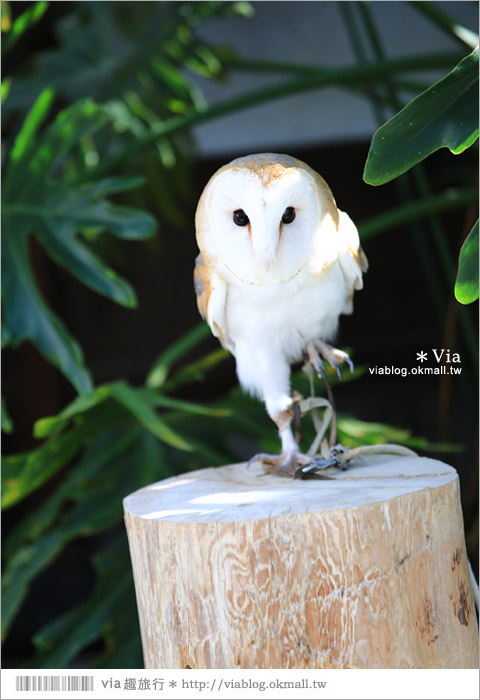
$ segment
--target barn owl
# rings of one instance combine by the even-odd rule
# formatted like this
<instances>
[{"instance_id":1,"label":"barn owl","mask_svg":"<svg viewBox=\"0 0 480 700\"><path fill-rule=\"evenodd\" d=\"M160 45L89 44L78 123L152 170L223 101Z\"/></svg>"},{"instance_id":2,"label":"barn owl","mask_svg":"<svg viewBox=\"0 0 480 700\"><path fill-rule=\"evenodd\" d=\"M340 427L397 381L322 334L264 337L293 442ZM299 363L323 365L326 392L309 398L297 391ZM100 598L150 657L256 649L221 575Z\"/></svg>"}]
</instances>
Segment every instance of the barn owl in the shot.
<instances>
[{"instance_id":1,"label":"barn owl","mask_svg":"<svg viewBox=\"0 0 480 700\"><path fill-rule=\"evenodd\" d=\"M304 355L321 354L338 372L339 362L345 361L352 367L348 355L328 344L336 334L340 314L348 314L352 312L354 291L363 288L362 273L366 271L368 263L360 245L357 229L348 215L338 209L329 187L320 175L303 162L287 155L261 153L238 158L218 170L208 182L199 200L195 221L199 252L193 274L199 311L223 346L235 356L238 379L243 389L262 400L269 415L277 426L281 442L281 455L258 455L262 461L292 470L311 461L300 452L291 427L293 400L290 387L290 365L301 360Z\"/></svg>"}]
</instances>

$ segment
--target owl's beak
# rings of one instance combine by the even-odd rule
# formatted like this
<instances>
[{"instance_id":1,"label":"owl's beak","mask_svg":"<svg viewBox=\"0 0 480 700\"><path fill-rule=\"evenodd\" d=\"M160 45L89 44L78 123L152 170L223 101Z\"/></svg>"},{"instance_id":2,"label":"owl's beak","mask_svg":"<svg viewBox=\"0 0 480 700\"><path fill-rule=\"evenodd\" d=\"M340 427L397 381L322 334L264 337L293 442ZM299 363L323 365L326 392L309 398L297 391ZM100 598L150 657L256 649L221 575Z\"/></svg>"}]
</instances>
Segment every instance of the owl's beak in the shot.
<instances>
[{"instance_id":1,"label":"owl's beak","mask_svg":"<svg viewBox=\"0 0 480 700\"><path fill-rule=\"evenodd\" d=\"M269 230L266 228L259 233L257 229L256 235L252 242L254 254L263 270L267 273L269 271L272 263L276 256L279 240L279 235L278 231Z\"/></svg>"},{"instance_id":2,"label":"owl's beak","mask_svg":"<svg viewBox=\"0 0 480 700\"><path fill-rule=\"evenodd\" d=\"M262 260L262 266L265 271L265 272L269 272L271 265L271 259L266 259Z\"/></svg>"},{"instance_id":3,"label":"owl's beak","mask_svg":"<svg viewBox=\"0 0 480 700\"><path fill-rule=\"evenodd\" d=\"M259 265L264 272L267 273L269 272L275 257L276 249L273 253L269 251L265 253L256 256L259 263Z\"/></svg>"}]
</instances>

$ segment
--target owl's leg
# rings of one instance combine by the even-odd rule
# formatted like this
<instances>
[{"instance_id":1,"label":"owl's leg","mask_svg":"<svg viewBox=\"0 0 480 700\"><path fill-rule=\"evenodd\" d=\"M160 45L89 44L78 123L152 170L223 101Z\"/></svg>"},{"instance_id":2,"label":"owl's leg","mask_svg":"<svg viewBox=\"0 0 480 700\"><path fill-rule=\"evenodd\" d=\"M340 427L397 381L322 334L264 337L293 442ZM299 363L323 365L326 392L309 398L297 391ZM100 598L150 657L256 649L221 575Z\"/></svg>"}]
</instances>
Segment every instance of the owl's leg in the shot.
<instances>
[{"instance_id":1,"label":"owl's leg","mask_svg":"<svg viewBox=\"0 0 480 700\"><path fill-rule=\"evenodd\" d=\"M281 454L277 455L261 453L256 455L249 460L249 464L256 462L261 462L263 469L267 473L274 473L281 476L288 476L293 477L297 475L299 467L303 467L309 465L312 460L308 456L301 453L293 434L291 424L293 417L294 406L297 398L291 400L290 406L287 409L274 414L269 412L271 418L276 424L278 428L282 446Z\"/></svg>"},{"instance_id":2,"label":"owl's leg","mask_svg":"<svg viewBox=\"0 0 480 700\"><path fill-rule=\"evenodd\" d=\"M250 344L237 342L236 349L237 372L240 382L244 388L258 396L264 401L268 414L278 427L282 448L280 455L260 453L251 458L248 463L260 462L265 471L274 471L285 476L293 476L299 466L309 464L311 460L300 452L292 431L291 424L293 417L293 408L297 399L292 398L290 390L290 365L284 354L271 345L253 349Z\"/></svg>"}]
</instances>

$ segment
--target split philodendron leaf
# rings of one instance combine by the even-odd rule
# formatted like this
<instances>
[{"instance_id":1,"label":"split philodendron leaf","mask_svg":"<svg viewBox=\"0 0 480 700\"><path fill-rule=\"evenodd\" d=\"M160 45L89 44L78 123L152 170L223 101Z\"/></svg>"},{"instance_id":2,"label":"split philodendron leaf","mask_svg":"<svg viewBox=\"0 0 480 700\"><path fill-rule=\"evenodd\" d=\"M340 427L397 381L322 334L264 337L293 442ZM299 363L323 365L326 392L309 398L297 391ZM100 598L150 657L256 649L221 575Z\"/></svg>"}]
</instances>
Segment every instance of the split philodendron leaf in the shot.
<instances>
[{"instance_id":1,"label":"split philodendron leaf","mask_svg":"<svg viewBox=\"0 0 480 700\"><path fill-rule=\"evenodd\" d=\"M108 178L97 182L74 186L58 173L58 166L84 137L93 135L108 123L108 115L90 100L82 100L62 111L45 131L38 133L54 98L53 92L47 88L41 94L28 114L17 136L6 167L2 193L3 269L2 288L4 323L10 334L10 344L14 346L27 339L33 342L44 356L59 368L80 393L91 391L92 384L80 347L45 301L37 285L29 257L29 237L33 234L55 262L66 268L85 285L127 308L135 306L136 298L132 287L90 250L82 236L84 230L107 231L120 239L144 239L154 234L156 227L155 219L146 212L114 205L104 195L136 187L142 180L138 178Z\"/></svg>"}]
</instances>

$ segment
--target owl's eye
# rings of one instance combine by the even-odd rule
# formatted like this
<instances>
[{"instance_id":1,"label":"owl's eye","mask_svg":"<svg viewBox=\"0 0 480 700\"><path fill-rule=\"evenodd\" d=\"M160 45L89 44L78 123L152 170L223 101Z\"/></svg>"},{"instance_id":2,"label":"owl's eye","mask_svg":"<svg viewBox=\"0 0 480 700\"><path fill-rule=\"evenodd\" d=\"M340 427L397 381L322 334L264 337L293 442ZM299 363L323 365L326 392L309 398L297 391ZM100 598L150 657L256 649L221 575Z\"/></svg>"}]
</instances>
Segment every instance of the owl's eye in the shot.
<instances>
[{"instance_id":1,"label":"owl's eye","mask_svg":"<svg viewBox=\"0 0 480 700\"><path fill-rule=\"evenodd\" d=\"M282 222L286 224L288 224L292 223L295 218L296 215L295 210L293 207L287 207L284 212L282 216Z\"/></svg>"},{"instance_id":2,"label":"owl's eye","mask_svg":"<svg viewBox=\"0 0 480 700\"><path fill-rule=\"evenodd\" d=\"M238 226L245 226L249 223L249 219L247 215L244 211L243 209L238 209L233 212L233 217L234 223Z\"/></svg>"}]
</instances>

